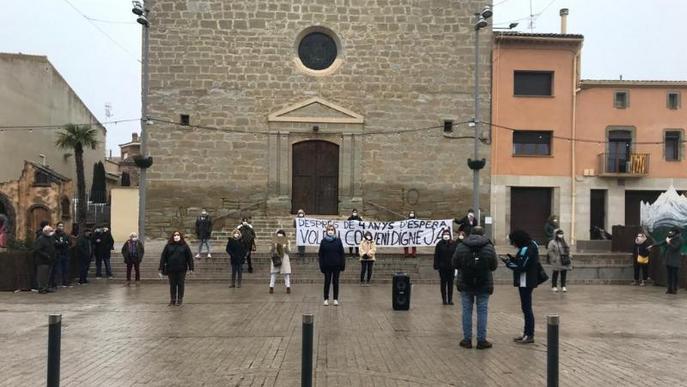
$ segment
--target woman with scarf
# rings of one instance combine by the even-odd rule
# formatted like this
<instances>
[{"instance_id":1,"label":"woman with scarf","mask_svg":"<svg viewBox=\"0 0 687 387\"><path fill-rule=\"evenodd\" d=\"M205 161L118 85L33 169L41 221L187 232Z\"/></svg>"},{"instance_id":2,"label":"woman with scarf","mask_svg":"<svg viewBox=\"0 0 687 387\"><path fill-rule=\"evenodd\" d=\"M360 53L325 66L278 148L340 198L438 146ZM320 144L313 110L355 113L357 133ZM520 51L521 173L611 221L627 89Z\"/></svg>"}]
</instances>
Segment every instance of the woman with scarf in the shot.
<instances>
[{"instance_id":1,"label":"woman with scarf","mask_svg":"<svg viewBox=\"0 0 687 387\"><path fill-rule=\"evenodd\" d=\"M277 274L283 274L287 294L291 293L290 283L291 267L289 258L290 248L290 242L287 238L284 230L277 230L272 242L271 253L270 286L269 291L270 294L274 293L274 287L276 282Z\"/></svg>"},{"instance_id":2,"label":"woman with scarf","mask_svg":"<svg viewBox=\"0 0 687 387\"><path fill-rule=\"evenodd\" d=\"M324 305L328 307L330 288L333 284L333 305L339 306L338 298L339 292L339 280L340 272L345 271L345 254L342 242L336 235L336 228L332 225L326 226L326 234L320 244L318 255L320 271L324 274Z\"/></svg>"},{"instance_id":3,"label":"woman with scarf","mask_svg":"<svg viewBox=\"0 0 687 387\"><path fill-rule=\"evenodd\" d=\"M131 282L131 273L133 267L135 271L135 286L139 286L140 280L140 264L144 255L144 244L138 239L138 235L134 232L129 235L129 239L123 244L121 251L125 263L127 267L127 277L125 286L130 286Z\"/></svg>"},{"instance_id":4,"label":"woman with scarf","mask_svg":"<svg viewBox=\"0 0 687 387\"><path fill-rule=\"evenodd\" d=\"M167 275L169 280L170 290L170 301L169 306L182 306L185 287L185 277L188 270L191 274L194 269L193 255L189 246L185 241L181 232L175 231L171 236L161 255L159 269L160 277Z\"/></svg>"},{"instance_id":5,"label":"woman with scarf","mask_svg":"<svg viewBox=\"0 0 687 387\"><path fill-rule=\"evenodd\" d=\"M633 285L645 286L645 283L648 278L648 274L650 250L651 243L644 232L638 232L634 242L632 260L633 258L634 278ZM640 283L640 270L642 275Z\"/></svg>"},{"instance_id":6,"label":"woman with scarf","mask_svg":"<svg viewBox=\"0 0 687 387\"><path fill-rule=\"evenodd\" d=\"M552 288L553 292L558 292L559 288L557 287L559 274L560 276L561 292L567 292L566 283L567 271L572 270L572 264L569 246L565 240L563 230L557 228L553 233L554 238L548 243L547 250L547 260L550 265L552 265Z\"/></svg>"},{"instance_id":7,"label":"woman with scarf","mask_svg":"<svg viewBox=\"0 0 687 387\"><path fill-rule=\"evenodd\" d=\"M361 286L369 286L372 275L374 262L375 262L376 250L376 244L371 233L369 231L365 232L363 240L359 246L359 250L361 266L360 281Z\"/></svg>"}]
</instances>

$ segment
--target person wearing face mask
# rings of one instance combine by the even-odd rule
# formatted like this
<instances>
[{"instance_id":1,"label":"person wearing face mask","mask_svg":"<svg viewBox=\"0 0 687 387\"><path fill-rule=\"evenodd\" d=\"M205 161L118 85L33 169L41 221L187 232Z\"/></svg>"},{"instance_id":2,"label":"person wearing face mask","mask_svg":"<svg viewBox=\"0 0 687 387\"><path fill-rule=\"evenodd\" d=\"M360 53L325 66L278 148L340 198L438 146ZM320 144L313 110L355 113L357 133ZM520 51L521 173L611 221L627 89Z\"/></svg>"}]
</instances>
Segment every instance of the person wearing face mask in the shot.
<instances>
[{"instance_id":1,"label":"person wearing face mask","mask_svg":"<svg viewBox=\"0 0 687 387\"><path fill-rule=\"evenodd\" d=\"M205 246L207 250L207 258L211 258L211 251L210 240L212 232L212 220L207 211L203 209L200 215L196 220L195 225L196 236L200 242L199 245L198 252L194 258L200 259L203 250L203 246Z\"/></svg>"},{"instance_id":2,"label":"person wearing face mask","mask_svg":"<svg viewBox=\"0 0 687 387\"><path fill-rule=\"evenodd\" d=\"M294 218L293 225L294 229L296 229L297 223L297 219L300 219L305 217L305 213L303 209L299 209L297 213L297 216L295 220ZM298 256L302 259L305 255L306 248L307 247L298 245L297 247L298 251Z\"/></svg>"},{"instance_id":3,"label":"person wearing face mask","mask_svg":"<svg viewBox=\"0 0 687 387\"><path fill-rule=\"evenodd\" d=\"M51 286L56 288L58 281L62 287L66 287L70 286L70 254L71 240L64 230L64 223L59 222L53 238L54 238L56 253L56 257L55 264L51 271Z\"/></svg>"},{"instance_id":4,"label":"person wearing face mask","mask_svg":"<svg viewBox=\"0 0 687 387\"><path fill-rule=\"evenodd\" d=\"M416 246L408 246L404 247L404 257L406 258L411 257L415 258L416 256L416 250L417 252ZM408 216L408 220L412 220L416 219L415 211L411 209Z\"/></svg>"},{"instance_id":5,"label":"person wearing face mask","mask_svg":"<svg viewBox=\"0 0 687 387\"><path fill-rule=\"evenodd\" d=\"M633 259L634 278L633 285L645 286L645 282L648 280L648 274L650 250L650 242L645 233L643 232L639 232L636 237L634 242L632 259ZM640 270L642 275L640 283Z\"/></svg>"},{"instance_id":6,"label":"person wearing face mask","mask_svg":"<svg viewBox=\"0 0 687 387\"><path fill-rule=\"evenodd\" d=\"M193 273L194 267L193 255L189 246L185 241L181 232L175 231L171 236L161 255L159 270L160 276L167 275L170 287L170 302L167 306L181 306L183 303L183 299L185 291L185 279L187 272Z\"/></svg>"},{"instance_id":7,"label":"person wearing face mask","mask_svg":"<svg viewBox=\"0 0 687 387\"><path fill-rule=\"evenodd\" d=\"M351 221L356 221L360 222L363 220L359 215L357 209L353 209L352 212L351 216L346 220ZM359 256L359 248L357 247L349 247L349 255L356 257Z\"/></svg>"},{"instance_id":8,"label":"person wearing face mask","mask_svg":"<svg viewBox=\"0 0 687 387\"><path fill-rule=\"evenodd\" d=\"M231 283L230 288L241 287L243 265L248 253L245 248L242 238L241 232L238 228L233 230L226 246L226 251L230 258L231 272Z\"/></svg>"},{"instance_id":9,"label":"person wearing face mask","mask_svg":"<svg viewBox=\"0 0 687 387\"><path fill-rule=\"evenodd\" d=\"M570 254L569 246L565 240L563 230L557 228L554 232L554 238L548 243L547 250L547 261L552 267L552 288L553 292L558 292L558 278L560 274L561 291L565 293L567 290L566 283L567 271L572 270L572 258Z\"/></svg>"},{"instance_id":10,"label":"person wearing face mask","mask_svg":"<svg viewBox=\"0 0 687 387\"><path fill-rule=\"evenodd\" d=\"M440 288L443 305L453 305L452 297L453 295L454 271L454 267L452 262L452 258L456 249L457 243L452 240L450 231L445 229L442 233L442 240L438 242L435 247L433 268L439 272L440 278Z\"/></svg>"},{"instance_id":11,"label":"person wearing face mask","mask_svg":"<svg viewBox=\"0 0 687 387\"><path fill-rule=\"evenodd\" d=\"M90 229L86 229L78 236L75 251L76 255L76 259L79 265L79 284L84 285L89 283L88 278L88 274L90 269L90 265L93 255L92 233Z\"/></svg>"},{"instance_id":12,"label":"person wearing face mask","mask_svg":"<svg viewBox=\"0 0 687 387\"><path fill-rule=\"evenodd\" d=\"M248 274L253 272L252 262L252 258L251 256L253 251L256 251L256 246L255 241L256 235L252 225L248 222L248 218L244 217L241 222L241 225L238 226L238 230L239 230L241 234L242 242L246 251L246 261L248 265Z\"/></svg>"},{"instance_id":13,"label":"person wearing face mask","mask_svg":"<svg viewBox=\"0 0 687 387\"><path fill-rule=\"evenodd\" d=\"M650 247L664 247L663 256L667 274L667 289L666 294L676 295L679 285L679 271L681 267L681 255L682 243L681 230L676 227L669 231L664 241Z\"/></svg>"},{"instance_id":14,"label":"person wearing face mask","mask_svg":"<svg viewBox=\"0 0 687 387\"><path fill-rule=\"evenodd\" d=\"M333 305L339 306L338 298L339 292L339 280L340 272L345 271L345 254L342 242L336 235L336 228L332 225L326 226L326 234L320 244L318 254L320 271L324 274L324 306L329 305L329 299L330 287L333 287Z\"/></svg>"},{"instance_id":15,"label":"person wearing face mask","mask_svg":"<svg viewBox=\"0 0 687 387\"><path fill-rule=\"evenodd\" d=\"M372 277L373 268L376 258L376 243L373 238L372 234L369 231L364 233L364 237L359 247L360 260L361 264L360 282L361 286L369 286L371 277Z\"/></svg>"},{"instance_id":16,"label":"person wearing face mask","mask_svg":"<svg viewBox=\"0 0 687 387\"><path fill-rule=\"evenodd\" d=\"M113 278L110 260L111 258L111 251L114 247L114 241L108 227L106 226L96 229L94 237L94 246L95 244L94 252L96 256L96 279L102 279L102 265L104 262L105 268L105 274L109 279Z\"/></svg>"},{"instance_id":17,"label":"person wearing face mask","mask_svg":"<svg viewBox=\"0 0 687 387\"><path fill-rule=\"evenodd\" d=\"M270 294L274 293L274 287L276 283L277 274L283 274L287 294L291 293L291 286L290 282L291 268L289 257L290 249L290 242L287 238L284 230L277 230L270 250L272 259L270 266L270 283L269 292Z\"/></svg>"},{"instance_id":18,"label":"person wearing face mask","mask_svg":"<svg viewBox=\"0 0 687 387\"><path fill-rule=\"evenodd\" d=\"M473 209L469 209L466 215L461 219L454 219L454 222L459 225L458 230L463 232L465 236L470 236L472 228L478 225L478 222Z\"/></svg>"},{"instance_id":19,"label":"person wearing face mask","mask_svg":"<svg viewBox=\"0 0 687 387\"><path fill-rule=\"evenodd\" d=\"M554 214L549 217L546 222L544 226L544 230L546 239L547 246L550 241L554 239L555 231L559 229L560 225L558 216Z\"/></svg>"},{"instance_id":20,"label":"person wearing face mask","mask_svg":"<svg viewBox=\"0 0 687 387\"><path fill-rule=\"evenodd\" d=\"M487 349L493 346L487 339L488 301L494 290L493 273L497 268L497 256L492 242L484 236L484 228L477 226L472 229L472 233L460 244L456 248L452 261L459 274L457 282L457 287L461 294L463 338L459 345L464 348L472 348L472 323L473 305L477 313L477 349Z\"/></svg>"},{"instance_id":21,"label":"person wearing face mask","mask_svg":"<svg viewBox=\"0 0 687 387\"><path fill-rule=\"evenodd\" d=\"M127 267L126 276L126 287L130 286L131 282L131 275L132 267L135 271L135 285L139 287L140 279L140 264L144 255L144 245L139 239L137 233L133 232L129 235L129 239L123 244L121 251L125 263Z\"/></svg>"},{"instance_id":22,"label":"person wearing face mask","mask_svg":"<svg viewBox=\"0 0 687 387\"><path fill-rule=\"evenodd\" d=\"M34 243L33 248L33 253L34 261L37 267L36 277L37 285L39 293L43 294L53 291L49 289L50 271L51 266L53 266L56 260L56 252L54 238L54 229L47 224L43 229L41 234Z\"/></svg>"}]
</instances>

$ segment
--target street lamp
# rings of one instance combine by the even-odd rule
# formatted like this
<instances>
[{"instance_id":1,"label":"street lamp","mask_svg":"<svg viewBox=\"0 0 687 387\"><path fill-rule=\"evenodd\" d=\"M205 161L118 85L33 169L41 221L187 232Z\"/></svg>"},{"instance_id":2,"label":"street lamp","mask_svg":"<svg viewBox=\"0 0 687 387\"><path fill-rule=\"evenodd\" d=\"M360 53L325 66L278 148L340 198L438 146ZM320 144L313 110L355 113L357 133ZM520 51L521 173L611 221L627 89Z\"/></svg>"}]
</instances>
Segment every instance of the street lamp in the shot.
<instances>
[{"instance_id":1,"label":"street lamp","mask_svg":"<svg viewBox=\"0 0 687 387\"><path fill-rule=\"evenodd\" d=\"M475 61L473 98L474 96L474 115L470 126L474 126L474 159L468 159L468 167L473 170L473 194L472 207L476 213L476 218L479 226L481 220L480 201L479 194L480 190L479 177L479 171L485 167L486 159L479 159L480 125L479 81L479 30L488 26L487 20L494 14L489 6L485 6L480 13L474 13L475 19L474 29L475 33Z\"/></svg>"},{"instance_id":2,"label":"street lamp","mask_svg":"<svg viewBox=\"0 0 687 387\"><path fill-rule=\"evenodd\" d=\"M141 110L141 134L140 138L141 144L140 148L141 156L135 160L136 164L140 169L139 180L139 203L138 226L138 235L141 240L145 242L145 220L146 198L146 171L152 164L152 158L147 155L147 133L146 126L149 121L147 113L148 77L149 23L147 16L150 11L144 7L141 1L132 1L133 8L132 13L138 16L137 21L143 27L142 64L142 90L141 99L142 103Z\"/></svg>"}]
</instances>

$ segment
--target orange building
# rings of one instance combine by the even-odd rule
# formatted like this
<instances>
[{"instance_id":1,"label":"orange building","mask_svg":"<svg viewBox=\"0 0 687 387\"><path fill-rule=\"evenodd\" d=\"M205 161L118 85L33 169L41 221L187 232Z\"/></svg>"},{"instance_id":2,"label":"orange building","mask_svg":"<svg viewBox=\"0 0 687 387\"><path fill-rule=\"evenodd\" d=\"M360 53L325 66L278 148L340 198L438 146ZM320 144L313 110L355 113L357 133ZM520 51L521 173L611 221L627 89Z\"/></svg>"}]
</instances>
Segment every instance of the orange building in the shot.
<instances>
[{"instance_id":1,"label":"orange building","mask_svg":"<svg viewBox=\"0 0 687 387\"><path fill-rule=\"evenodd\" d=\"M528 230L539 242L544 242L544 223L551 214L557 214L570 240L588 240L593 226L608 230L616 224L639 225L639 204L640 200L651 201L673 184L678 190L687 190L687 164L684 160L684 129L687 124L687 110L682 107L681 96L687 92L687 82L580 80L580 58L583 40L582 35L502 32L494 35L492 99L492 155L491 210L495 241L504 242L509 231L518 228Z\"/></svg>"}]
</instances>

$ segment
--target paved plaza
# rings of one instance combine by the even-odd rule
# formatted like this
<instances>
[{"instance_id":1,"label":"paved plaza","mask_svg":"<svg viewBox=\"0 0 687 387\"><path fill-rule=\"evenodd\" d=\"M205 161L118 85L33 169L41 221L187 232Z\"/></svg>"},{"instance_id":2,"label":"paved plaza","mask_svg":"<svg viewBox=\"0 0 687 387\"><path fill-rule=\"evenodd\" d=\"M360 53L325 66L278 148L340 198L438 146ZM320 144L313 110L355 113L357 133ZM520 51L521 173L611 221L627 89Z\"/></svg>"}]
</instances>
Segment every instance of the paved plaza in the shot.
<instances>
[{"instance_id":1,"label":"paved plaza","mask_svg":"<svg viewBox=\"0 0 687 387\"><path fill-rule=\"evenodd\" d=\"M484 351L460 349L460 306L442 306L438 286L414 285L411 311L405 312L391 310L391 285L364 287L348 284L342 286L341 306L321 306L321 284L297 285L289 296L279 289L271 296L266 287L252 284L234 290L221 283L187 283L187 293L183 307L167 307L168 289L165 282L147 282L137 288L101 281L87 286L76 287L45 296L34 293L0 293L0 338L3 360L0 364L0 386L45 386L48 313L63 313L61 381L66 386L300 386L301 334L302 313L315 314L315 386L544 386L546 381L546 313L561 313L561 386L686 386L684 364L687 357L687 292L668 297L659 287L601 286L572 286L568 294L553 294L548 287L535 290L535 312L537 320L537 344L530 346L518 346L510 340L522 330L522 320L516 288L498 285L490 305L489 337L495 347Z\"/></svg>"}]
</instances>

